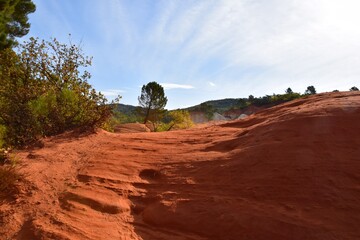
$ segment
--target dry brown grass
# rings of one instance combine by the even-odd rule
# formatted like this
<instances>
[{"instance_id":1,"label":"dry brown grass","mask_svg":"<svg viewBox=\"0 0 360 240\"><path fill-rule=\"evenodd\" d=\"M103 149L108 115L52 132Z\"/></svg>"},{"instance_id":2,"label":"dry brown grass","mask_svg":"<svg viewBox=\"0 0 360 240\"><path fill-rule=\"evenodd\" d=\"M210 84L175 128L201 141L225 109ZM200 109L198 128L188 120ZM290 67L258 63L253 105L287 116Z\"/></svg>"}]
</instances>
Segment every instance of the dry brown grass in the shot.
<instances>
[{"instance_id":1,"label":"dry brown grass","mask_svg":"<svg viewBox=\"0 0 360 240\"><path fill-rule=\"evenodd\" d=\"M21 178L22 180L22 175L20 174L15 166L11 166L5 165L4 166L0 166L0 197L6 197L16 192L16 184Z\"/></svg>"}]
</instances>

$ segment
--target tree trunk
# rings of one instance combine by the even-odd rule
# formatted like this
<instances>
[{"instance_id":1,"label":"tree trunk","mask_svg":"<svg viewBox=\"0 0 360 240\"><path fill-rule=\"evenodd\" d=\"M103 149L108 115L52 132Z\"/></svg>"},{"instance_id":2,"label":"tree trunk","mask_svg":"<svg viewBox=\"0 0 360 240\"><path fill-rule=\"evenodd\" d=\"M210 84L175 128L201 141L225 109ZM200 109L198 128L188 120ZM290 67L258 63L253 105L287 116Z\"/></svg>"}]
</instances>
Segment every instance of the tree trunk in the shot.
<instances>
[{"instance_id":1,"label":"tree trunk","mask_svg":"<svg viewBox=\"0 0 360 240\"><path fill-rule=\"evenodd\" d=\"M171 125L167 130L168 131L170 131L173 127L175 124L175 123Z\"/></svg>"},{"instance_id":2,"label":"tree trunk","mask_svg":"<svg viewBox=\"0 0 360 240\"><path fill-rule=\"evenodd\" d=\"M146 115L144 120L144 124L146 124L148 120L150 113L150 105L147 109Z\"/></svg>"}]
</instances>

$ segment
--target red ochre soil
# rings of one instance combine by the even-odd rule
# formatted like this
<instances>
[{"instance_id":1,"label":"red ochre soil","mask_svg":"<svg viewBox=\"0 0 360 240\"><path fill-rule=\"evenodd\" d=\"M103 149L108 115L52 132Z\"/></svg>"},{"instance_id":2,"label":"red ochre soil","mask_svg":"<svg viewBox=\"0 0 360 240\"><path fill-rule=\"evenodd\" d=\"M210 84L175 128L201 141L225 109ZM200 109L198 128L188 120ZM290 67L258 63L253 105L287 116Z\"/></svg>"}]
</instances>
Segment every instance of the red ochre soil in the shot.
<instances>
[{"instance_id":1,"label":"red ochre soil","mask_svg":"<svg viewBox=\"0 0 360 240\"><path fill-rule=\"evenodd\" d=\"M103 239L107 240L118 239L263 239L289 240L320 239L360 239L360 92L319 94L280 105L260 112L246 119L200 127L188 130L159 133L124 133L117 134L100 131L95 134L79 136L71 133L45 139L43 148L18 153L19 164L28 181L19 183L20 192L12 199L1 200L0 239Z\"/></svg>"}]
</instances>

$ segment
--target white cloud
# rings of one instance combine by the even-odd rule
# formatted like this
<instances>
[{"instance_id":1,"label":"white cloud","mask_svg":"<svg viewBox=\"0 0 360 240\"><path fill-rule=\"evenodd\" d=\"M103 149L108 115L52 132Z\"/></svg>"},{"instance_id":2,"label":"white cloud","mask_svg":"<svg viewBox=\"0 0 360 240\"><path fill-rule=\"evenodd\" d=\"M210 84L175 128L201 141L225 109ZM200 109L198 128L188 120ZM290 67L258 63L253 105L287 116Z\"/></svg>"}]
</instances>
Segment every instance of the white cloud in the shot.
<instances>
[{"instance_id":1,"label":"white cloud","mask_svg":"<svg viewBox=\"0 0 360 240\"><path fill-rule=\"evenodd\" d=\"M137 100L138 91L137 86L154 80L169 82L162 84L165 89L196 89L186 93L194 104L198 103L200 97L210 99L247 96L251 94L258 96L283 92L289 86L295 91L303 92L308 85L313 85L320 91L337 89L346 90L353 86L359 86L360 67L360 27L359 0L198 0L121 1L111 0L106 4L101 1L92 0L90 4L85 4L87 0L78 0L76 4L56 4L38 0L39 9L33 14L38 16L31 29L42 27L41 32L55 34L61 34L53 30L59 29L59 23L64 22L65 32L78 30L78 36L84 34L83 42L87 47L86 51L94 56L94 85L101 90L115 84L120 88L128 87L136 90L129 90L124 97ZM183 96L172 90L170 100L174 106L184 104ZM123 91L105 90L104 95L115 96ZM83 11L82 20L85 25L80 25L78 15L73 13ZM205 87L206 94L199 94Z\"/></svg>"},{"instance_id":2,"label":"white cloud","mask_svg":"<svg viewBox=\"0 0 360 240\"><path fill-rule=\"evenodd\" d=\"M155 21L149 24L150 29L154 29L155 34L139 41L139 46L147 46L147 51L141 50L138 55L139 59L136 63L137 68L154 79L166 78L184 84L189 84L196 86L203 86L207 84L214 88L213 83L221 83L216 86L217 91L212 93L220 98L227 97L270 94L274 92L283 92L288 86L302 92L309 85L314 85L320 90L331 90L346 85L354 85L360 74L360 31L356 25L360 20L360 15L355 13L360 4L355 0L295 0L291 1L273 0L263 0L249 1L241 0L201 1L194 2L172 1L161 6ZM179 88L170 84L166 89ZM215 59L216 64L208 64ZM211 95L207 98L217 98ZM191 81L197 79L196 83Z\"/></svg>"},{"instance_id":3,"label":"white cloud","mask_svg":"<svg viewBox=\"0 0 360 240\"><path fill-rule=\"evenodd\" d=\"M101 93L108 97L115 97L119 95L122 95L120 94L125 92L124 90L116 89L109 89L107 90L101 91Z\"/></svg>"},{"instance_id":4,"label":"white cloud","mask_svg":"<svg viewBox=\"0 0 360 240\"><path fill-rule=\"evenodd\" d=\"M208 82L211 87L215 87L216 85L216 84L212 82Z\"/></svg>"},{"instance_id":5,"label":"white cloud","mask_svg":"<svg viewBox=\"0 0 360 240\"><path fill-rule=\"evenodd\" d=\"M177 84L173 83L160 83L161 86L163 86L163 88L167 90L174 89L193 89L194 87L190 85Z\"/></svg>"}]
</instances>

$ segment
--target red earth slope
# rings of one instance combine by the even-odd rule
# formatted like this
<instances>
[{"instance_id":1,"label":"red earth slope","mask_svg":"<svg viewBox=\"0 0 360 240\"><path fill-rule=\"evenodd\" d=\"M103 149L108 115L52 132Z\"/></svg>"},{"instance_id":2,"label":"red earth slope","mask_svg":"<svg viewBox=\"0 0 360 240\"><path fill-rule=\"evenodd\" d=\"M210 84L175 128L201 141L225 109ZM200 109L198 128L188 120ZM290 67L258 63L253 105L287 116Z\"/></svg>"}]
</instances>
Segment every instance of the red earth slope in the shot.
<instances>
[{"instance_id":1,"label":"red earth slope","mask_svg":"<svg viewBox=\"0 0 360 240\"><path fill-rule=\"evenodd\" d=\"M19 161L28 182L19 183L20 193L12 200L2 200L0 207L0 239L278 239L360 239L360 144L360 92L319 94L294 101L262 111L247 119L183 131L155 133L114 134L100 131L95 135L79 136L70 133L44 140L45 147L32 151L18 152Z\"/></svg>"}]
</instances>

